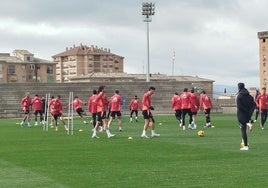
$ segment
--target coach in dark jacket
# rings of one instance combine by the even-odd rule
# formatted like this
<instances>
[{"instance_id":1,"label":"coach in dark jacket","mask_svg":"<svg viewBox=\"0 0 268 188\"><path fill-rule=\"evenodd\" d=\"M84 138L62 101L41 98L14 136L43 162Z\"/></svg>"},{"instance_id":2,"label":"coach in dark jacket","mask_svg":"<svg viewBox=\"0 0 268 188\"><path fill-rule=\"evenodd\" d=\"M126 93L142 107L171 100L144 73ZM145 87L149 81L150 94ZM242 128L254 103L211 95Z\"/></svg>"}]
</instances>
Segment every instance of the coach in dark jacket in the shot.
<instances>
[{"instance_id":1,"label":"coach in dark jacket","mask_svg":"<svg viewBox=\"0 0 268 188\"><path fill-rule=\"evenodd\" d=\"M247 123L249 123L251 119L252 113L254 112L255 104L253 97L251 96L246 88L244 83L238 83L238 94L236 99L237 109L237 117L241 130L242 138L244 142L244 147L243 147L239 150L248 150L247 132ZM250 126L252 126L251 123Z\"/></svg>"}]
</instances>

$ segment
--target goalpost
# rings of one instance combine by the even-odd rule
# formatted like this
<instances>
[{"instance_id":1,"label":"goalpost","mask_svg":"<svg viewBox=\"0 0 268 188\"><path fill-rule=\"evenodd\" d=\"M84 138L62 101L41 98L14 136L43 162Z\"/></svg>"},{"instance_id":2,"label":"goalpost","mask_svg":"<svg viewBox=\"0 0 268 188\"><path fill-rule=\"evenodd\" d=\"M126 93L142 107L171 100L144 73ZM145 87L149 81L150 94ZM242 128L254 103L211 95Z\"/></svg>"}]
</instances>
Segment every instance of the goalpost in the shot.
<instances>
[{"instance_id":1,"label":"goalpost","mask_svg":"<svg viewBox=\"0 0 268 188\"><path fill-rule=\"evenodd\" d=\"M74 110L72 102L73 100L73 92L69 92L69 98L68 103L69 101L68 112L68 121L67 126L68 124L68 129L67 134L69 135L73 135L73 110Z\"/></svg>"},{"instance_id":2,"label":"goalpost","mask_svg":"<svg viewBox=\"0 0 268 188\"><path fill-rule=\"evenodd\" d=\"M49 113L50 115L49 109L49 105L48 107L50 98L50 93L46 93L45 100L45 107L44 112L45 124L43 126L43 131L48 131L49 121Z\"/></svg>"}]
</instances>

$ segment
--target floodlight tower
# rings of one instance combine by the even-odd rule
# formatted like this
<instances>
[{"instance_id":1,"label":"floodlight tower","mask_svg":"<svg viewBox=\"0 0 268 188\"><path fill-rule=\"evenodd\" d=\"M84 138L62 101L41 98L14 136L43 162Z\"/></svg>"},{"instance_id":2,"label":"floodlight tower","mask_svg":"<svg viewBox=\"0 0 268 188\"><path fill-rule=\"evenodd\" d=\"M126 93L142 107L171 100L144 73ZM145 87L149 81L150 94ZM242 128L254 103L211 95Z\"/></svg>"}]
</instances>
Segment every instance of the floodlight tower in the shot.
<instances>
[{"instance_id":1,"label":"floodlight tower","mask_svg":"<svg viewBox=\"0 0 268 188\"><path fill-rule=\"evenodd\" d=\"M150 82L150 61L149 44L149 22L153 21L152 20L151 15L152 17L155 13L155 5L154 3L150 3L146 2L147 3L142 3L142 15L144 15L144 17L145 17L143 21L146 22L147 28L147 71L146 82Z\"/></svg>"}]
</instances>

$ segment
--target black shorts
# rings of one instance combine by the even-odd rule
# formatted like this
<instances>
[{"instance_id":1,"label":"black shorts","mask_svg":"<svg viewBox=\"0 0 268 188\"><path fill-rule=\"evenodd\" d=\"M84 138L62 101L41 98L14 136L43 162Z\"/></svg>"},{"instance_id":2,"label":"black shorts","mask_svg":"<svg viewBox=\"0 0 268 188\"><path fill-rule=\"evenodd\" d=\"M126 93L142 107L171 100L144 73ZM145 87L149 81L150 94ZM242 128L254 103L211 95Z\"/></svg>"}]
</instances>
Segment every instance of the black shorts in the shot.
<instances>
[{"instance_id":1,"label":"black shorts","mask_svg":"<svg viewBox=\"0 0 268 188\"><path fill-rule=\"evenodd\" d=\"M24 114L29 114L30 113L29 110L24 110Z\"/></svg>"},{"instance_id":2,"label":"black shorts","mask_svg":"<svg viewBox=\"0 0 268 188\"><path fill-rule=\"evenodd\" d=\"M40 114L40 115L44 114L42 112L44 111L40 110L36 110L35 112L34 110L34 115Z\"/></svg>"},{"instance_id":3,"label":"black shorts","mask_svg":"<svg viewBox=\"0 0 268 188\"><path fill-rule=\"evenodd\" d=\"M22 109L24 113L25 114L29 114L30 112L29 108L27 107L23 107L23 109Z\"/></svg>"},{"instance_id":4,"label":"black shorts","mask_svg":"<svg viewBox=\"0 0 268 188\"><path fill-rule=\"evenodd\" d=\"M110 117L111 115L112 119L113 117L114 119L116 114L118 118L120 116L122 115L120 111L111 111Z\"/></svg>"},{"instance_id":5,"label":"black shorts","mask_svg":"<svg viewBox=\"0 0 268 188\"><path fill-rule=\"evenodd\" d=\"M62 117L62 113L57 114L53 115L54 119L56 120L61 117Z\"/></svg>"},{"instance_id":6,"label":"black shorts","mask_svg":"<svg viewBox=\"0 0 268 188\"><path fill-rule=\"evenodd\" d=\"M97 121L102 122L103 119L106 119L106 111L104 112L97 112Z\"/></svg>"},{"instance_id":7,"label":"black shorts","mask_svg":"<svg viewBox=\"0 0 268 188\"><path fill-rule=\"evenodd\" d=\"M153 120L153 116L150 110L143 110L142 112L144 119L148 119L152 118Z\"/></svg>"},{"instance_id":8,"label":"black shorts","mask_svg":"<svg viewBox=\"0 0 268 188\"><path fill-rule=\"evenodd\" d=\"M205 114L210 114L211 109L209 108L207 109L205 109Z\"/></svg>"},{"instance_id":9,"label":"black shorts","mask_svg":"<svg viewBox=\"0 0 268 188\"><path fill-rule=\"evenodd\" d=\"M76 109L77 114L80 116L83 114L84 110L81 108L77 108L79 109Z\"/></svg>"},{"instance_id":10,"label":"black shorts","mask_svg":"<svg viewBox=\"0 0 268 188\"><path fill-rule=\"evenodd\" d=\"M192 115L197 115L197 112L191 112Z\"/></svg>"}]
</instances>

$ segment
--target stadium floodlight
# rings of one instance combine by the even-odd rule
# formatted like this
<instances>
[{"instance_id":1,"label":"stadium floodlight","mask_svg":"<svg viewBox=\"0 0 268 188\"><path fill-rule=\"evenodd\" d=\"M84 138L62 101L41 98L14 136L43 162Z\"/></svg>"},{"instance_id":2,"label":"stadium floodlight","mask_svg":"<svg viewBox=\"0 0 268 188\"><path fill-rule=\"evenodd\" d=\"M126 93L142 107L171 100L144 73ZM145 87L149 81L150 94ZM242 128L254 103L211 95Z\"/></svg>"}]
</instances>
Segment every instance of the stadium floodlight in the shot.
<instances>
[{"instance_id":1,"label":"stadium floodlight","mask_svg":"<svg viewBox=\"0 0 268 188\"><path fill-rule=\"evenodd\" d=\"M153 3L144 2L143 4L142 2L142 15L144 15L144 17L145 17L143 21L146 22L147 28L147 74L146 81L149 82L150 82L150 61L149 44L149 22L153 21L152 20L151 15L152 17L155 13L155 4Z\"/></svg>"}]
</instances>

